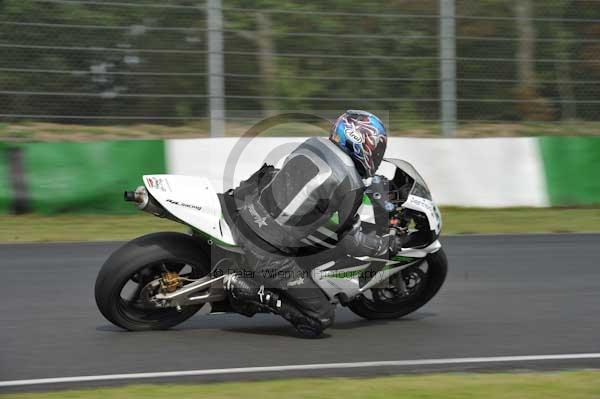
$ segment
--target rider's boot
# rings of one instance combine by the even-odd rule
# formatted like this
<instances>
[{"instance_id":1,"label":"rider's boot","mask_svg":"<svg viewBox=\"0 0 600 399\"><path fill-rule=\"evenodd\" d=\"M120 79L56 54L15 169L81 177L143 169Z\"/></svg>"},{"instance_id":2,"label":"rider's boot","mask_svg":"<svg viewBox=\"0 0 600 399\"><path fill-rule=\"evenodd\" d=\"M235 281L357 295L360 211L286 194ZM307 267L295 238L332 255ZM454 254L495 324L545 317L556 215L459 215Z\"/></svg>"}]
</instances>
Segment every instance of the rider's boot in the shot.
<instances>
[{"instance_id":1,"label":"rider's boot","mask_svg":"<svg viewBox=\"0 0 600 399\"><path fill-rule=\"evenodd\" d=\"M330 326L334 318L328 319L324 322L306 315L290 302L281 297L276 293L266 289L261 285L250 279L246 279L236 274L230 274L225 277L224 282L225 289L242 314L249 316L262 310L267 310L279 315L289 321L296 329L302 335L309 338L315 338L321 335L324 329Z\"/></svg>"},{"instance_id":2,"label":"rider's boot","mask_svg":"<svg viewBox=\"0 0 600 399\"><path fill-rule=\"evenodd\" d=\"M225 290L235 311L250 318L258 312L269 312L272 311L264 305L257 301L258 296L257 293L259 289L252 280L245 279L236 274L227 274L223 281Z\"/></svg>"}]
</instances>

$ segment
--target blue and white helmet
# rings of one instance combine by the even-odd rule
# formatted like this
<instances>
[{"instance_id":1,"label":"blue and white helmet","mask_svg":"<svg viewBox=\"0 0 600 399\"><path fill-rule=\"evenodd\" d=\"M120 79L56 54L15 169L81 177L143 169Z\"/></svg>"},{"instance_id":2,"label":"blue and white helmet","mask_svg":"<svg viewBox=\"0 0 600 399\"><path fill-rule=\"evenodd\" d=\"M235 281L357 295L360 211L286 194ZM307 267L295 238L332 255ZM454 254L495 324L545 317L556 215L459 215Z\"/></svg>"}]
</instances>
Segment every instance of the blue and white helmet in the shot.
<instances>
[{"instance_id":1,"label":"blue and white helmet","mask_svg":"<svg viewBox=\"0 0 600 399\"><path fill-rule=\"evenodd\" d=\"M384 156L387 145L387 134L384 125L378 117L371 113L365 111L355 110L348 110L338 118L334 124L330 134L330 139L350 156L354 161L362 176L366 178L373 176L379 167Z\"/></svg>"}]
</instances>

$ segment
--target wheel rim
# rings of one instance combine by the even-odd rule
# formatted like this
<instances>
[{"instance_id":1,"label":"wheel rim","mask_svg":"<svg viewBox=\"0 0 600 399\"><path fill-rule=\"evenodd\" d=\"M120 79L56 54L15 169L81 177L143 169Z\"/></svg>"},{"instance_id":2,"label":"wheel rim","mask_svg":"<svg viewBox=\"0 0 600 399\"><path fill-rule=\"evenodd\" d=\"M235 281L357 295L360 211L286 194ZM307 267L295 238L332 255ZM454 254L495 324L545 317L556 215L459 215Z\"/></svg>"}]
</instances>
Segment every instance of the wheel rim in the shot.
<instances>
[{"instance_id":1,"label":"wheel rim","mask_svg":"<svg viewBox=\"0 0 600 399\"><path fill-rule=\"evenodd\" d=\"M203 277L207 273L202 267L173 259L166 259L160 261L145 265L139 268L122 283L118 289L118 299L116 303L117 310L121 316L127 319L131 322L143 323L163 321L184 314L191 309L184 308L180 311L174 308L163 308L153 307L151 303L145 302L141 295L144 287L152 281L161 278L161 274L167 271L181 273L180 277L195 279Z\"/></svg>"},{"instance_id":2,"label":"wheel rim","mask_svg":"<svg viewBox=\"0 0 600 399\"><path fill-rule=\"evenodd\" d=\"M426 263L424 265L412 267L398 273L390 277L388 286L384 288L373 288L369 290L371 297L363 295L362 300L366 306L375 311L387 311L392 312L396 310L399 305L402 305L414 300L424 291L427 284L428 278L427 272L422 269L421 266L427 266Z\"/></svg>"}]
</instances>

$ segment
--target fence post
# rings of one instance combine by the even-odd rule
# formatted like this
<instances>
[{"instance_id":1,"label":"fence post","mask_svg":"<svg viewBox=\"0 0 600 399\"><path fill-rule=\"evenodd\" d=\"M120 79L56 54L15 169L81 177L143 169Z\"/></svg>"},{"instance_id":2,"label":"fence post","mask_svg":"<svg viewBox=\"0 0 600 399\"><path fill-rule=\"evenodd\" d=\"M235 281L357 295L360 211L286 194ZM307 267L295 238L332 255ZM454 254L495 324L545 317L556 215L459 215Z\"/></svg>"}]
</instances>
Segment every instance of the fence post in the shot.
<instances>
[{"instance_id":1,"label":"fence post","mask_svg":"<svg viewBox=\"0 0 600 399\"><path fill-rule=\"evenodd\" d=\"M454 136L457 127L456 76L456 36L455 0L439 0L440 14L440 27L439 31L440 39L440 90L441 112L441 120L442 132L444 136Z\"/></svg>"},{"instance_id":2,"label":"fence post","mask_svg":"<svg viewBox=\"0 0 600 399\"><path fill-rule=\"evenodd\" d=\"M223 36L223 22L221 0L207 0L207 13L206 13L208 32L208 80L209 102L210 132L210 137L223 137L225 132L224 75Z\"/></svg>"}]
</instances>

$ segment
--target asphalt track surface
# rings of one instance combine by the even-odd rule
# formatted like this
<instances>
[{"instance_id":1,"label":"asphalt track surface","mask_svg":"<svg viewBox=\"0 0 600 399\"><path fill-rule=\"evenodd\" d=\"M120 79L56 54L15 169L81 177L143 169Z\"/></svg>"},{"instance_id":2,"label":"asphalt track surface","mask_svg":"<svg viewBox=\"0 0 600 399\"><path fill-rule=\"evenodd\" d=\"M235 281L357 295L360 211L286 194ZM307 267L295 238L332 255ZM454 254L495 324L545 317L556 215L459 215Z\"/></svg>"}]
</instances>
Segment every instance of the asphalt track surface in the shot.
<instances>
[{"instance_id":1,"label":"asphalt track surface","mask_svg":"<svg viewBox=\"0 0 600 399\"><path fill-rule=\"evenodd\" d=\"M448 280L442 290L432 302L412 315L399 320L376 322L362 320L346 309L338 309L336 324L323 339L301 340L283 320L271 315L261 315L251 318L236 315L196 316L173 330L138 333L125 332L111 325L97 311L93 297L94 280L102 263L121 243L35 244L0 245L0 381L78 376L310 364L510 356L600 353L600 235L468 236L442 239L450 264ZM327 375L370 375L447 370L494 370L600 368L600 358L520 361L395 365L346 369L304 370L273 370L261 373L221 373L165 380L172 381L197 381ZM52 384L53 388L112 383Z\"/></svg>"}]
</instances>

